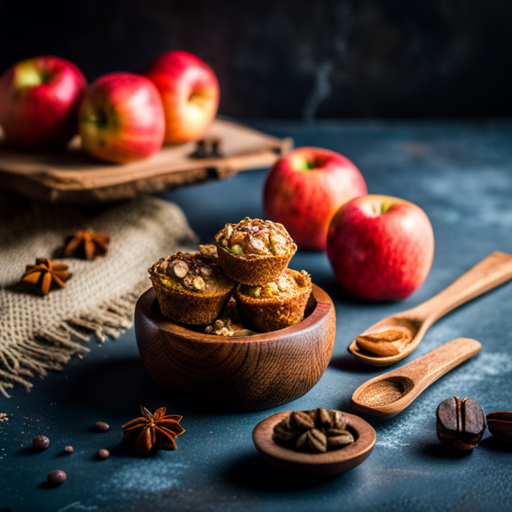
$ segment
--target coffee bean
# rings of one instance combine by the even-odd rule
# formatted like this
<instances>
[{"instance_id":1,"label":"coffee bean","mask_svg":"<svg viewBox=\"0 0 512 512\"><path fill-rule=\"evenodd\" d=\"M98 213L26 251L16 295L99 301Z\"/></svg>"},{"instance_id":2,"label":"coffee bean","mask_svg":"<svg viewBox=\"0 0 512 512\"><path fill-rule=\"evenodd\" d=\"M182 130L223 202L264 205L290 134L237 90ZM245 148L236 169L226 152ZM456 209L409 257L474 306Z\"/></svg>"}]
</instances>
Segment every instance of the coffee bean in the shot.
<instances>
[{"instance_id":1,"label":"coffee bean","mask_svg":"<svg viewBox=\"0 0 512 512\"><path fill-rule=\"evenodd\" d=\"M317 424L319 421L320 425L320 426L328 428L334 425L334 411L322 408L318 408L318 417Z\"/></svg>"},{"instance_id":2,"label":"coffee bean","mask_svg":"<svg viewBox=\"0 0 512 512\"><path fill-rule=\"evenodd\" d=\"M487 425L490 433L495 437L503 441L512 442L512 411L499 411L497 412L492 412L487 415Z\"/></svg>"},{"instance_id":3,"label":"coffee bean","mask_svg":"<svg viewBox=\"0 0 512 512\"><path fill-rule=\"evenodd\" d=\"M290 417L290 425L295 429L300 431L304 431L309 429L314 428L315 424L312 418L307 414L303 412L299 411L294 411Z\"/></svg>"},{"instance_id":4,"label":"coffee bean","mask_svg":"<svg viewBox=\"0 0 512 512\"><path fill-rule=\"evenodd\" d=\"M67 453L72 453L74 450L75 449L71 446L66 446L64 449L64 451L69 452Z\"/></svg>"},{"instance_id":5,"label":"coffee bean","mask_svg":"<svg viewBox=\"0 0 512 512\"><path fill-rule=\"evenodd\" d=\"M327 439L325 435L319 429L313 428L307 432L308 436L308 443L311 450L315 452L323 452L327 451Z\"/></svg>"},{"instance_id":6,"label":"coffee bean","mask_svg":"<svg viewBox=\"0 0 512 512\"><path fill-rule=\"evenodd\" d=\"M277 443L283 444L287 444L293 442L298 436L295 432L289 431L274 431L273 438Z\"/></svg>"},{"instance_id":7,"label":"coffee bean","mask_svg":"<svg viewBox=\"0 0 512 512\"><path fill-rule=\"evenodd\" d=\"M108 450L104 449L100 449L97 453L98 457L99 457L102 459L106 459L109 457L110 453Z\"/></svg>"},{"instance_id":8,"label":"coffee bean","mask_svg":"<svg viewBox=\"0 0 512 512\"><path fill-rule=\"evenodd\" d=\"M346 419L341 411L335 410L334 413L333 424L334 428L338 428L345 429L346 425Z\"/></svg>"},{"instance_id":9,"label":"coffee bean","mask_svg":"<svg viewBox=\"0 0 512 512\"><path fill-rule=\"evenodd\" d=\"M50 441L48 437L41 435L37 435L39 436L35 436L32 440L32 445L36 448L42 450L44 450L48 448L50 444Z\"/></svg>"},{"instance_id":10,"label":"coffee bean","mask_svg":"<svg viewBox=\"0 0 512 512\"><path fill-rule=\"evenodd\" d=\"M475 448L482 438L486 428L485 416L482 407L474 400L470 398L466 398L462 400L458 397L454 397L444 401L439 405L436 413L437 421L437 435L439 440L446 445L459 450L471 450Z\"/></svg>"},{"instance_id":11,"label":"coffee bean","mask_svg":"<svg viewBox=\"0 0 512 512\"><path fill-rule=\"evenodd\" d=\"M309 431L305 431L299 436L294 445L294 448L299 451L304 449L308 440L308 437Z\"/></svg>"},{"instance_id":12,"label":"coffee bean","mask_svg":"<svg viewBox=\"0 0 512 512\"><path fill-rule=\"evenodd\" d=\"M328 446L337 447L345 446L354 443L354 439L351 433L345 430L343 433L335 436L331 436L327 437Z\"/></svg>"},{"instance_id":13,"label":"coffee bean","mask_svg":"<svg viewBox=\"0 0 512 512\"><path fill-rule=\"evenodd\" d=\"M47 480L49 483L56 484L60 484L64 482L67 478L67 476L65 472L61 470L54 470L47 474Z\"/></svg>"},{"instance_id":14,"label":"coffee bean","mask_svg":"<svg viewBox=\"0 0 512 512\"><path fill-rule=\"evenodd\" d=\"M96 424L97 429L101 431L105 431L109 430L110 427L108 423L100 421L99 420Z\"/></svg>"}]
</instances>

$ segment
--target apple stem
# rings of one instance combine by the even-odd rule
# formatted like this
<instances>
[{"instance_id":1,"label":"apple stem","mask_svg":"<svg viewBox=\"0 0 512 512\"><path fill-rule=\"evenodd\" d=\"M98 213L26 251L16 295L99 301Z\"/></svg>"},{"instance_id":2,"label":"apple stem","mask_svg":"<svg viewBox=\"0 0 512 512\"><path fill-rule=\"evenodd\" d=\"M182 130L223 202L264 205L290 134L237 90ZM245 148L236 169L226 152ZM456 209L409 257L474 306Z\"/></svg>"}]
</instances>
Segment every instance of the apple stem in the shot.
<instances>
[{"instance_id":1,"label":"apple stem","mask_svg":"<svg viewBox=\"0 0 512 512\"><path fill-rule=\"evenodd\" d=\"M387 213L394 205L394 203L384 203L381 205L381 209L380 213L383 214Z\"/></svg>"}]
</instances>

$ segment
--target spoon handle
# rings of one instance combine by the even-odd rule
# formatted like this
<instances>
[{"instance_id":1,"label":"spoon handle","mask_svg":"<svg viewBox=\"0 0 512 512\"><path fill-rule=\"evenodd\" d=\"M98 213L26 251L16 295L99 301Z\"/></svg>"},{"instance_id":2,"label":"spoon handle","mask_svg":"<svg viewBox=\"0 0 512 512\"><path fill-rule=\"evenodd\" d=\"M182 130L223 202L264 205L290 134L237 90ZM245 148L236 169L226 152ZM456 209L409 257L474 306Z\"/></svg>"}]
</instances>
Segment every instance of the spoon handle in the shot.
<instances>
[{"instance_id":1,"label":"spoon handle","mask_svg":"<svg viewBox=\"0 0 512 512\"><path fill-rule=\"evenodd\" d=\"M463 362L475 356L481 349L481 345L478 341L467 338L457 338L439 347L410 363L390 373L395 373L400 376L409 377L414 383L414 396L416 396L432 383L449 371Z\"/></svg>"},{"instance_id":2,"label":"spoon handle","mask_svg":"<svg viewBox=\"0 0 512 512\"><path fill-rule=\"evenodd\" d=\"M433 323L444 315L468 301L475 298L504 283L512 278L512 256L503 252L494 252L488 256L459 278L444 290L429 300L408 312L413 315L419 320L427 321Z\"/></svg>"}]
</instances>

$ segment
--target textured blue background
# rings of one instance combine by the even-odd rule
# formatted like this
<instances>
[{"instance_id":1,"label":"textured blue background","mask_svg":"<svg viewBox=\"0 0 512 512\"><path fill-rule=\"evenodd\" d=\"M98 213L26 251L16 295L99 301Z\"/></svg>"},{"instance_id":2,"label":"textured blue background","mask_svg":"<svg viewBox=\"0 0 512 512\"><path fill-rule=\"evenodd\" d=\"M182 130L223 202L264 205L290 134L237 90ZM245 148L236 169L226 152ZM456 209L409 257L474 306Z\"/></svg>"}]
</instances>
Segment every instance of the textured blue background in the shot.
<instances>
[{"instance_id":1,"label":"textured blue background","mask_svg":"<svg viewBox=\"0 0 512 512\"><path fill-rule=\"evenodd\" d=\"M454 395L477 399L486 411L512 409L512 314L512 284L505 285L440 320L405 363L460 335L477 339L484 345L480 354L433 385L399 416L388 420L368 419L378 432L375 450L362 466L331 480L321 482L293 477L270 469L259 459L251 439L251 431L260 420L279 410L325 407L347 409L352 391L382 370L363 366L346 353L346 346L362 330L383 317L423 302L494 250L512 251L512 123L321 123L302 125L292 123L260 122L256 126L279 136L293 135L296 145L318 145L342 152L356 163L366 178L370 192L400 196L416 203L428 213L436 235L436 254L432 270L423 288L401 304L369 304L352 300L338 289L325 254L299 252L292 261L292 268L309 270L314 281L329 292L336 304L338 327L333 359L318 385L301 399L273 410L234 414L203 412L168 398L157 388L139 359L133 331L100 347L90 342L91 353L73 361L62 371L37 382L31 394L18 387L10 400L0 398L0 411L10 414L10 421L0 424L0 509L50 511L228 510L264 511L356 510L378 512L399 510L419 512L509 509L512 496L512 450L501 449L488 435L473 454L452 454L438 443L435 433L435 408L440 401ZM207 242L225 222L261 215L261 190L265 171L246 173L225 182L211 182L161 195L182 205L193 227ZM121 447L121 424L137 415L140 403L151 409L166 405L170 412L182 414L186 433L178 439L177 452L162 452L146 460ZM61 487L49 489L43 483L48 472L57 468L67 471L68 479ZM34 454L29 440L41 432L51 438L50 449ZM92 432L97 420L110 422L111 430L105 433ZM110 448L112 456L104 461L94 460L97 449ZM62 455L61 449L70 443L76 449L72 455Z\"/></svg>"}]
</instances>

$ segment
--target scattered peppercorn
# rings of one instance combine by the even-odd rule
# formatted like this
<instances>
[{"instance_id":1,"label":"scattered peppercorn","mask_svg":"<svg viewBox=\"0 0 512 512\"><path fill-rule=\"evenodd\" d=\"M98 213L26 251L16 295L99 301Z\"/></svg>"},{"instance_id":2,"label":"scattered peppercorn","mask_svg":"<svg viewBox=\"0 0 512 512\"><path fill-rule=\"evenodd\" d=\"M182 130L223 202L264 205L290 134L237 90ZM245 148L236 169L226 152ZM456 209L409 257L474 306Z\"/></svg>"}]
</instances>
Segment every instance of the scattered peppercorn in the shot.
<instances>
[{"instance_id":1,"label":"scattered peppercorn","mask_svg":"<svg viewBox=\"0 0 512 512\"><path fill-rule=\"evenodd\" d=\"M60 484L64 482L67 478L67 476L65 472L61 470L54 470L47 474L47 481L52 484Z\"/></svg>"},{"instance_id":2,"label":"scattered peppercorn","mask_svg":"<svg viewBox=\"0 0 512 512\"><path fill-rule=\"evenodd\" d=\"M98 457L99 457L102 459L106 459L109 457L110 453L108 450L104 449L100 449L97 453Z\"/></svg>"},{"instance_id":3,"label":"scattered peppercorn","mask_svg":"<svg viewBox=\"0 0 512 512\"><path fill-rule=\"evenodd\" d=\"M36 448L42 450L44 450L48 448L50 444L50 441L48 437L41 435L37 435L39 436L35 436L32 440L32 445Z\"/></svg>"},{"instance_id":4,"label":"scattered peppercorn","mask_svg":"<svg viewBox=\"0 0 512 512\"><path fill-rule=\"evenodd\" d=\"M96 424L97 429L101 431L105 431L109 430L110 427L108 423L100 421L99 420Z\"/></svg>"},{"instance_id":5,"label":"scattered peppercorn","mask_svg":"<svg viewBox=\"0 0 512 512\"><path fill-rule=\"evenodd\" d=\"M67 453L72 453L74 450L75 449L71 446L66 446L64 449L64 451L69 452Z\"/></svg>"}]
</instances>

